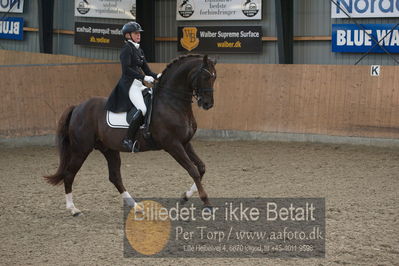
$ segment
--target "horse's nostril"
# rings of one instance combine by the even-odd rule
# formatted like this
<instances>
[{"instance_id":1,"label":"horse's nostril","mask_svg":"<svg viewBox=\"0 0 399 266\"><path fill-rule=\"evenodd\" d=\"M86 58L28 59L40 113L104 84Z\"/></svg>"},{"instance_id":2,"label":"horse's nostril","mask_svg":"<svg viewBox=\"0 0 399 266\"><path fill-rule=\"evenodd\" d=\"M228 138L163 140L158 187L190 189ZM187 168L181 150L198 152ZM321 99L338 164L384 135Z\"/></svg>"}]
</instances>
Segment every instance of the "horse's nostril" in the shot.
<instances>
[{"instance_id":1,"label":"horse's nostril","mask_svg":"<svg viewBox=\"0 0 399 266\"><path fill-rule=\"evenodd\" d=\"M211 103L205 103L204 105L204 109L209 109L214 105Z\"/></svg>"}]
</instances>

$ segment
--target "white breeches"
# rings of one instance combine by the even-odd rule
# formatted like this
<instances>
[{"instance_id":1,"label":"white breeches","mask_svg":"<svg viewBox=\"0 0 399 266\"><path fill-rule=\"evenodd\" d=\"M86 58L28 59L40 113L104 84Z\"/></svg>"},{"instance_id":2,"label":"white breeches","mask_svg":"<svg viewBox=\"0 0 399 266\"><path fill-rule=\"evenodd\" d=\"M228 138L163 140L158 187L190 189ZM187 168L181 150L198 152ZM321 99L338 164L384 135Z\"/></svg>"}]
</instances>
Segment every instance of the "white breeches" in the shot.
<instances>
[{"instance_id":1,"label":"white breeches","mask_svg":"<svg viewBox=\"0 0 399 266\"><path fill-rule=\"evenodd\" d=\"M135 79L132 84L129 90L129 97L134 106L138 109L142 111L143 116L146 114L147 108L146 108L142 94L142 91L147 88L142 84L142 82L136 79Z\"/></svg>"}]
</instances>

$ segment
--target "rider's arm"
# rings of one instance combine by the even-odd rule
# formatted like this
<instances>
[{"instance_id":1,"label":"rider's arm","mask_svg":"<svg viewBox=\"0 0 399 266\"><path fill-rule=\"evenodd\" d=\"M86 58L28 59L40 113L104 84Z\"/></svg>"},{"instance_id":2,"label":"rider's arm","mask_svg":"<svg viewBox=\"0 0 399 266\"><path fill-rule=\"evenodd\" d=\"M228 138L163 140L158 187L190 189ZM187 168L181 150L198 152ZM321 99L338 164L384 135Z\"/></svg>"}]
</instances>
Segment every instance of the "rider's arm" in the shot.
<instances>
[{"instance_id":1,"label":"rider's arm","mask_svg":"<svg viewBox=\"0 0 399 266\"><path fill-rule=\"evenodd\" d=\"M144 59L142 69L146 75L151 76L155 79L157 79L157 74L151 71L149 67L145 58Z\"/></svg>"}]
</instances>

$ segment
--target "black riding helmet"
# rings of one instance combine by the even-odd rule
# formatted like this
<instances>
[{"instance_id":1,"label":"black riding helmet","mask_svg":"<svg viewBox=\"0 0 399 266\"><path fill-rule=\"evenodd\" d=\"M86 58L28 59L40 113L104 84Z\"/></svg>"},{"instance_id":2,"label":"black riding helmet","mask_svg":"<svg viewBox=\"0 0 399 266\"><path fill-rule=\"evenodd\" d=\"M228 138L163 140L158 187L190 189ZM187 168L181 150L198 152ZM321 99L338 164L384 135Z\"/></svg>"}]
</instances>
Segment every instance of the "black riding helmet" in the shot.
<instances>
[{"instance_id":1,"label":"black riding helmet","mask_svg":"<svg viewBox=\"0 0 399 266\"><path fill-rule=\"evenodd\" d=\"M139 23L132 21L127 23L123 26L122 31L123 36L125 36L126 33L137 32L143 32L143 31Z\"/></svg>"}]
</instances>

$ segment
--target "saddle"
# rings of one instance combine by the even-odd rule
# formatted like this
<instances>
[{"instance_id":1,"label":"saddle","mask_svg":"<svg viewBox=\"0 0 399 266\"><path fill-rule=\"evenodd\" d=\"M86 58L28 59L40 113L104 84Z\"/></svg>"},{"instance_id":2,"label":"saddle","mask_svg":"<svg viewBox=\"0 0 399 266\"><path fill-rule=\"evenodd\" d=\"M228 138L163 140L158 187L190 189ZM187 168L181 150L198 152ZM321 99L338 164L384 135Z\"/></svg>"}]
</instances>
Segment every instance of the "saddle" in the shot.
<instances>
[{"instance_id":1,"label":"saddle","mask_svg":"<svg viewBox=\"0 0 399 266\"><path fill-rule=\"evenodd\" d=\"M134 106L127 112L115 113L108 110L107 111L106 116L107 125L113 128L128 128L131 122L132 122L133 116L137 110L138 109ZM144 102L147 108L147 110L144 121L147 128L149 127L151 120L151 119L153 96L152 88L147 88L141 93L143 94Z\"/></svg>"}]
</instances>

